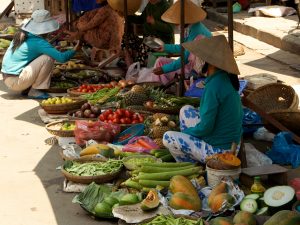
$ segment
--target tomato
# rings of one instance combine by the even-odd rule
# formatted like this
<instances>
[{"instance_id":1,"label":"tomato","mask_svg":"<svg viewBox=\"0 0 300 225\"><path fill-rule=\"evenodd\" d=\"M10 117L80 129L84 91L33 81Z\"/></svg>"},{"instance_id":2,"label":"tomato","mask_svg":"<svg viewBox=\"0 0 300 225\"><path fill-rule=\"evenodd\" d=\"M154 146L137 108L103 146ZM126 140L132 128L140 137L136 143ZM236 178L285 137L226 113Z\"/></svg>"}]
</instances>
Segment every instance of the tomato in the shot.
<instances>
[{"instance_id":1,"label":"tomato","mask_svg":"<svg viewBox=\"0 0 300 225\"><path fill-rule=\"evenodd\" d=\"M126 117L131 118L133 113L131 111L127 110L126 109L124 113Z\"/></svg>"},{"instance_id":2,"label":"tomato","mask_svg":"<svg viewBox=\"0 0 300 225\"><path fill-rule=\"evenodd\" d=\"M107 118L108 120L112 120L113 118L113 114L108 114Z\"/></svg>"},{"instance_id":3,"label":"tomato","mask_svg":"<svg viewBox=\"0 0 300 225\"><path fill-rule=\"evenodd\" d=\"M135 113L132 115L132 119L135 120L139 120L139 117L137 113Z\"/></svg>"},{"instance_id":4,"label":"tomato","mask_svg":"<svg viewBox=\"0 0 300 225\"><path fill-rule=\"evenodd\" d=\"M132 124L137 124L141 122L138 120L132 120Z\"/></svg>"},{"instance_id":5,"label":"tomato","mask_svg":"<svg viewBox=\"0 0 300 225\"><path fill-rule=\"evenodd\" d=\"M138 114L139 120L141 123L144 122L144 118L143 115Z\"/></svg>"},{"instance_id":6,"label":"tomato","mask_svg":"<svg viewBox=\"0 0 300 225\"><path fill-rule=\"evenodd\" d=\"M116 112L120 117L124 115L123 111L121 109L117 109Z\"/></svg>"},{"instance_id":7,"label":"tomato","mask_svg":"<svg viewBox=\"0 0 300 225\"><path fill-rule=\"evenodd\" d=\"M99 118L101 121L105 121L106 118L105 117L102 113L99 117Z\"/></svg>"},{"instance_id":8,"label":"tomato","mask_svg":"<svg viewBox=\"0 0 300 225\"><path fill-rule=\"evenodd\" d=\"M125 122L125 118L121 118L120 121L121 124L125 124L126 120Z\"/></svg>"},{"instance_id":9,"label":"tomato","mask_svg":"<svg viewBox=\"0 0 300 225\"><path fill-rule=\"evenodd\" d=\"M108 123L108 120L104 120L105 123Z\"/></svg>"},{"instance_id":10,"label":"tomato","mask_svg":"<svg viewBox=\"0 0 300 225\"><path fill-rule=\"evenodd\" d=\"M131 119L126 117L125 120L125 124L131 124L132 120L131 122Z\"/></svg>"},{"instance_id":11,"label":"tomato","mask_svg":"<svg viewBox=\"0 0 300 225\"><path fill-rule=\"evenodd\" d=\"M82 92L87 93L87 89L83 88L85 89L82 89Z\"/></svg>"},{"instance_id":12,"label":"tomato","mask_svg":"<svg viewBox=\"0 0 300 225\"><path fill-rule=\"evenodd\" d=\"M112 88L114 87L110 84L108 84L107 86L108 88Z\"/></svg>"},{"instance_id":13,"label":"tomato","mask_svg":"<svg viewBox=\"0 0 300 225\"><path fill-rule=\"evenodd\" d=\"M117 118L114 118L112 122L116 124L119 124L120 122L121 121Z\"/></svg>"},{"instance_id":14,"label":"tomato","mask_svg":"<svg viewBox=\"0 0 300 225\"><path fill-rule=\"evenodd\" d=\"M82 89L86 89L87 87L88 86L84 84L82 85L81 86Z\"/></svg>"}]
</instances>

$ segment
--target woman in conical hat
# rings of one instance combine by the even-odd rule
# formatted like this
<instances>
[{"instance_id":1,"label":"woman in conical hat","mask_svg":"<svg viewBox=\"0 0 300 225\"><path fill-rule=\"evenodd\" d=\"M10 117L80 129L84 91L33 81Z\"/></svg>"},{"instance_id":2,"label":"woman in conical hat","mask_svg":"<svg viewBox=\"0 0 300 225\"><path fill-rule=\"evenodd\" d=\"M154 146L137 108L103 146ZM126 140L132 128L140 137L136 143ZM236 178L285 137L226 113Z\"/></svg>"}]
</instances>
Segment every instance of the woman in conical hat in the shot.
<instances>
[{"instance_id":1,"label":"woman in conical hat","mask_svg":"<svg viewBox=\"0 0 300 225\"><path fill-rule=\"evenodd\" d=\"M207 37L211 37L211 32L201 23L206 17L206 12L200 7L195 4L189 0L185 0L185 32L184 43L187 42ZM181 59L174 60L169 58L158 58L155 64L153 72L152 77L155 81L159 81L165 84L173 80L176 73L180 73L181 65ZM163 21L177 25L181 24L180 23L180 1L176 1L162 16ZM184 55L185 65L185 70L187 77L195 67L195 57L185 50L185 57ZM176 54L180 53L181 49L181 45L168 44L164 44L159 51Z\"/></svg>"},{"instance_id":2,"label":"woman in conical hat","mask_svg":"<svg viewBox=\"0 0 300 225\"><path fill-rule=\"evenodd\" d=\"M238 92L239 88L239 81L237 75L239 71L232 52L226 39L223 35L219 35L213 37L187 43L183 44L185 48L206 62L204 68L207 75L204 91L200 104L200 108L196 109L191 106L184 106L180 112L180 124L181 132L177 132L169 131L164 134L163 142L177 161L188 161L205 163L205 159L214 154L229 151L233 143L240 143L242 132L242 123L243 111L240 96Z\"/></svg>"},{"instance_id":3,"label":"woman in conical hat","mask_svg":"<svg viewBox=\"0 0 300 225\"><path fill-rule=\"evenodd\" d=\"M48 89L50 85L51 76L55 60L62 63L66 62L72 58L75 54L75 51L82 49L79 43L73 48L75 49L62 52L55 49L48 41L44 39L45 35L53 32L59 29L59 25L57 21L51 18L49 10L37 10L33 12L30 20L22 26L21 30L15 34L14 38L4 56L2 63L2 67L1 71L3 75L4 83L10 90L17 91L22 91L29 90L28 96L35 98L46 98L50 96L46 93L38 91L41 89Z\"/></svg>"}]
</instances>

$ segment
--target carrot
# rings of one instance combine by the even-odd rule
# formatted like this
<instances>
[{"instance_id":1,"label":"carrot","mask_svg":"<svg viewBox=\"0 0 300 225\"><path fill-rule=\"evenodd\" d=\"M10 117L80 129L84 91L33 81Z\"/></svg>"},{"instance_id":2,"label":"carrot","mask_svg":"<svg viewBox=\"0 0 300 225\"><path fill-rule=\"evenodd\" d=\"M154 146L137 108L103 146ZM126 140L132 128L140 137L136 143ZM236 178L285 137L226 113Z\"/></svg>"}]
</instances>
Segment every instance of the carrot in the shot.
<instances>
[{"instance_id":1,"label":"carrot","mask_svg":"<svg viewBox=\"0 0 300 225\"><path fill-rule=\"evenodd\" d=\"M138 139L137 142L138 144L145 148L151 150L149 149L153 149L153 145L152 147L149 143L142 139Z\"/></svg>"}]
</instances>

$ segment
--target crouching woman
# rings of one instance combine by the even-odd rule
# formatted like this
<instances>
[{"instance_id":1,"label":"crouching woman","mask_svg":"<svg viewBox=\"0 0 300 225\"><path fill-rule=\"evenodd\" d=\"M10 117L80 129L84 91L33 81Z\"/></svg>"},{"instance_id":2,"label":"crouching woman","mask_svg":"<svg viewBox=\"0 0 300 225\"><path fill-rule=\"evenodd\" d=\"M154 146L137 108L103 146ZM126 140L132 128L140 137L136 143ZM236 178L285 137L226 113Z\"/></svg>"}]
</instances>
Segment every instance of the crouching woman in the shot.
<instances>
[{"instance_id":1,"label":"crouching woman","mask_svg":"<svg viewBox=\"0 0 300 225\"><path fill-rule=\"evenodd\" d=\"M242 123L243 111L240 96L238 92L239 88L239 81L237 75L239 71L232 52L225 37L222 35L207 38L183 44L185 48L196 56L202 59L206 62L206 72L207 76L205 80L205 89L201 101L199 110L187 105L182 108L180 112L180 124L181 132L176 132L170 131L165 133L163 139L163 143L170 151L176 161L184 161L205 163L205 159L213 154L225 152L230 150L233 143L239 144L241 139L242 131Z\"/></svg>"}]
</instances>

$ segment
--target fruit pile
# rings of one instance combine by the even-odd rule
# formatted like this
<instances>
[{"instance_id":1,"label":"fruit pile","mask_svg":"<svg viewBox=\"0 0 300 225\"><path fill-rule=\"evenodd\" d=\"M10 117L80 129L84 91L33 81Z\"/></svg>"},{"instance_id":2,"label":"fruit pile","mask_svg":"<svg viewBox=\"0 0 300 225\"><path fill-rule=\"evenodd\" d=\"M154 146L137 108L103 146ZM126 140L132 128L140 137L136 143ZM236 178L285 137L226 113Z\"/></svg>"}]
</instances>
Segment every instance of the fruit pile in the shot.
<instances>
[{"instance_id":1,"label":"fruit pile","mask_svg":"<svg viewBox=\"0 0 300 225\"><path fill-rule=\"evenodd\" d=\"M72 103L76 102L76 101L70 98L66 97L55 97L53 98L48 98L47 100L43 100L41 104L44 105L50 105L65 104Z\"/></svg>"},{"instance_id":2,"label":"fruit pile","mask_svg":"<svg viewBox=\"0 0 300 225\"><path fill-rule=\"evenodd\" d=\"M11 42L11 41L3 39L0 39L0 50L3 50L8 48Z\"/></svg>"},{"instance_id":3,"label":"fruit pile","mask_svg":"<svg viewBox=\"0 0 300 225\"><path fill-rule=\"evenodd\" d=\"M107 123L124 124L134 124L143 123L144 121L144 117L142 114L136 113L132 111L124 109L118 109L115 111L114 111L110 109L102 113L99 117L100 120Z\"/></svg>"},{"instance_id":4,"label":"fruit pile","mask_svg":"<svg viewBox=\"0 0 300 225\"><path fill-rule=\"evenodd\" d=\"M81 69L86 67L86 65L74 62L75 61L68 61L68 62L61 65L57 65L56 68L59 69L63 70L68 69L66 70L77 69Z\"/></svg>"},{"instance_id":5,"label":"fruit pile","mask_svg":"<svg viewBox=\"0 0 300 225\"><path fill-rule=\"evenodd\" d=\"M83 84L82 85L78 87L75 91L83 93L93 93L104 88L112 88L112 86L108 85L101 84L97 85Z\"/></svg>"},{"instance_id":6,"label":"fruit pile","mask_svg":"<svg viewBox=\"0 0 300 225\"><path fill-rule=\"evenodd\" d=\"M81 107L81 109L72 114L73 117L84 118L96 118L100 115L101 111L101 109L97 106L93 105L89 103L84 103Z\"/></svg>"}]
</instances>

